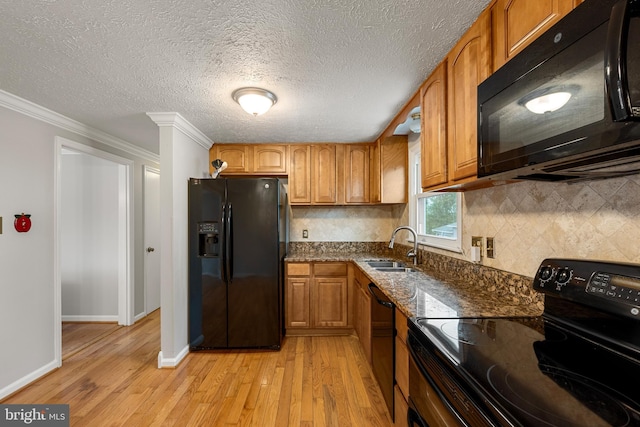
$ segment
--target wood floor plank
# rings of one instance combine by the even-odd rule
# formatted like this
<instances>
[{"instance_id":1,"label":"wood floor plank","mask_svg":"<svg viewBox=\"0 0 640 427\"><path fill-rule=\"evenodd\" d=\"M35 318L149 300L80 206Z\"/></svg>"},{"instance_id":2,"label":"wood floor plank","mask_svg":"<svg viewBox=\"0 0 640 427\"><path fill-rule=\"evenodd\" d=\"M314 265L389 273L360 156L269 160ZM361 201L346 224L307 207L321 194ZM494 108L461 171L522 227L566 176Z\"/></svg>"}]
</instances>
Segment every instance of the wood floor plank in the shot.
<instances>
[{"instance_id":1,"label":"wood floor plank","mask_svg":"<svg viewBox=\"0 0 640 427\"><path fill-rule=\"evenodd\" d=\"M387 427L392 425L376 381L360 347L357 336L327 337L285 337L281 351L240 351L191 353L174 369L157 369L157 356L160 346L159 310L132 326L120 328L65 360L62 367L6 399L1 403L66 403L70 405L71 426L220 426L299 427L356 426Z\"/></svg>"}]
</instances>

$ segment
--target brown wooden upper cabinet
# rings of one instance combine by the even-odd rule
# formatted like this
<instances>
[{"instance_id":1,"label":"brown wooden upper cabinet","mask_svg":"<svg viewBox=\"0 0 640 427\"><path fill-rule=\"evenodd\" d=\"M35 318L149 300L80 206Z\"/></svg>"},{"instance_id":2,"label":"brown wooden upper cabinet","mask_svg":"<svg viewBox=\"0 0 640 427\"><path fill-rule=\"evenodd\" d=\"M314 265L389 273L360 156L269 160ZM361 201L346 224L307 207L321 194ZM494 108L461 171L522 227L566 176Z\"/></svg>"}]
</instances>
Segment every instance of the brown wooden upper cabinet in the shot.
<instances>
[{"instance_id":1,"label":"brown wooden upper cabinet","mask_svg":"<svg viewBox=\"0 0 640 427\"><path fill-rule=\"evenodd\" d=\"M373 175L374 183L379 189L378 199L374 200L378 203L387 204L407 203L408 199L408 144L406 135L394 135L378 140L375 146L373 168L376 172Z\"/></svg>"},{"instance_id":2,"label":"brown wooden upper cabinet","mask_svg":"<svg viewBox=\"0 0 640 427\"><path fill-rule=\"evenodd\" d=\"M250 146L237 144L214 144L209 152L209 164L210 172L213 172L213 168L211 162L216 159L220 159L226 162L228 166L222 173L223 175L232 174L245 174L250 173L249 159L251 151Z\"/></svg>"},{"instance_id":3,"label":"brown wooden upper cabinet","mask_svg":"<svg viewBox=\"0 0 640 427\"><path fill-rule=\"evenodd\" d=\"M447 109L446 60L439 65L426 80L421 89L421 186L426 189L448 183L447 166Z\"/></svg>"},{"instance_id":4,"label":"brown wooden upper cabinet","mask_svg":"<svg viewBox=\"0 0 640 427\"><path fill-rule=\"evenodd\" d=\"M288 196L290 204L301 204L306 205L311 204L311 149L310 145L292 145L290 148L290 163L288 183Z\"/></svg>"},{"instance_id":5,"label":"brown wooden upper cabinet","mask_svg":"<svg viewBox=\"0 0 640 427\"><path fill-rule=\"evenodd\" d=\"M579 4L583 0L497 0L492 8L493 30L493 48L494 70L498 69L528 45L540 35L552 26Z\"/></svg>"},{"instance_id":6,"label":"brown wooden upper cabinet","mask_svg":"<svg viewBox=\"0 0 640 427\"><path fill-rule=\"evenodd\" d=\"M213 145L210 151L210 162L216 159L220 159L227 162L228 166L222 173L222 176L227 175L285 175L288 173L289 157L289 150L288 145L256 144L222 144L218 143ZM213 170L210 163L210 171L213 172Z\"/></svg>"},{"instance_id":7,"label":"brown wooden upper cabinet","mask_svg":"<svg viewBox=\"0 0 640 427\"><path fill-rule=\"evenodd\" d=\"M336 158L336 144L311 145L311 204L335 204L338 202L337 195L337 181Z\"/></svg>"},{"instance_id":8,"label":"brown wooden upper cabinet","mask_svg":"<svg viewBox=\"0 0 640 427\"><path fill-rule=\"evenodd\" d=\"M491 22L490 9L483 12L472 26L461 38L447 56L447 116L448 182L454 184L475 180L477 175L477 86L491 74Z\"/></svg>"},{"instance_id":9,"label":"brown wooden upper cabinet","mask_svg":"<svg viewBox=\"0 0 640 427\"><path fill-rule=\"evenodd\" d=\"M349 144L344 147L344 179L345 193L344 195L346 204L367 204L371 202L370 186L371 180L370 176L371 164L371 144Z\"/></svg>"}]
</instances>

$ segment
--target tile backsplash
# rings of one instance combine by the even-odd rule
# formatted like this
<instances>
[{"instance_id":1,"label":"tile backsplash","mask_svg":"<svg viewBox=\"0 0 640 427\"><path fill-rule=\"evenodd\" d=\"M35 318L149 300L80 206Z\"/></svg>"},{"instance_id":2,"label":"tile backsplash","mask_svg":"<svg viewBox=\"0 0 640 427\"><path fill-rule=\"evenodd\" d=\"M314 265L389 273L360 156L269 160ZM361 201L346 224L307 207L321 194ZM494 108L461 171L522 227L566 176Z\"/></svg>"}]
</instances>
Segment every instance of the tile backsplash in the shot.
<instances>
[{"instance_id":1,"label":"tile backsplash","mask_svg":"<svg viewBox=\"0 0 640 427\"><path fill-rule=\"evenodd\" d=\"M401 219L406 205L378 205L376 206L341 206L337 207L321 206L308 207L296 206L292 207L292 217L290 227L290 240L304 242L380 242L389 240L393 231ZM303 229L308 231L308 238L302 238Z\"/></svg>"},{"instance_id":2,"label":"tile backsplash","mask_svg":"<svg viewBox=\"0 0 640 427\"><path fill-rule=\"evenodd\" d=\"M484 265L527 276L533 276L540 262L547 257L577 258L640 263L640 248L637 243L640 237L640 175L627 177L570 184L560 183L523 182L464 194L463 229L465 254L469 252L471 236L495 237L495 259L482 258Z\"/></svg>"},{"instance_id":3,"label":"tile backsplash","mask_svg":"<svg viewBox=\"0 0 640 427\"><path fill-rule=\"evenodd\" d=\"M533 278L541 261L548 257L596 259L620 262L640 263L640 185L640 174L627 177L570 184L562 183L523 182L463 193L463 254L425 247L430 252L470 261L471 236L495 237L495 259L482 258L482 265ZM291 241L387 242L395 226L409 223L405 205L389 206L321 207L294 207L291 225ZM301 239L303 229L309 230L309 239Z\"/></svg>"}]
</instances>

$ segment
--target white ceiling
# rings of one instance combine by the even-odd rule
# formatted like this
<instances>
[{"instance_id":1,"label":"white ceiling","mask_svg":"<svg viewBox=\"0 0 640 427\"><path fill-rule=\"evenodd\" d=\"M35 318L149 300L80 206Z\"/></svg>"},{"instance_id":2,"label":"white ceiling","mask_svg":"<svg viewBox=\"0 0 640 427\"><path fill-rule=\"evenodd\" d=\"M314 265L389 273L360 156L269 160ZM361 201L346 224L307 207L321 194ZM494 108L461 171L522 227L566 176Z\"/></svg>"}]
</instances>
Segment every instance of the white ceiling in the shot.
<instances>
[{"instance_id":1,"label":"white ceiling","mask_svg":"<svg viewBox=\"0 0 640 427\"><path fill-rule=\"evenodd\" d=\"M215 142L358 142L375 140L437 64L490 0L232 0L0 0L0 89L40 105L158 154L158 129L145 112L177 112ZM277 94L278 102L265 116L251 117L232 100L231 93L242 86L260 86Z\"/></svg>"}]
</instances>

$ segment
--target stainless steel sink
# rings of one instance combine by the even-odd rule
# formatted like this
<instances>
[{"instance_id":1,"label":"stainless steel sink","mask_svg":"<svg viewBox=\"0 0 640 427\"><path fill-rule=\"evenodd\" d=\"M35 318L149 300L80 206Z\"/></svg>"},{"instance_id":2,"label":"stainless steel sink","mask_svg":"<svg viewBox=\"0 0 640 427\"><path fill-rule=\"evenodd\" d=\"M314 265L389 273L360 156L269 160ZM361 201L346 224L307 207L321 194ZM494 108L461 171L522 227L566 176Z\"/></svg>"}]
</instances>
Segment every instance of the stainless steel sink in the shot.
<instances>
[{"instance_id":1,"label":"stainless steel sink","mask_svg":"<svg viewBox=\"0 0 640 427\"><path fill-rule=\"evenodd\" d=\"M415 272L416 270L412 268L404 266L400 266L402 267L375 267L375 270L385 272L403 272L407 273L411 272Z\"/></svg>"},{"instance_id":2,"label":"stainless steel sink","mask_svg":"<svg viewBox=\"0 0 640 427\"><path fill-rule=\"evenodd\" d=\"M374 269L385 268L398 268L402 267L403 268L407 265L405 264L406 263L389 260L379 260L375 261L366 261L368 265L374 268Z\"/></svg>"}]
</instances>

